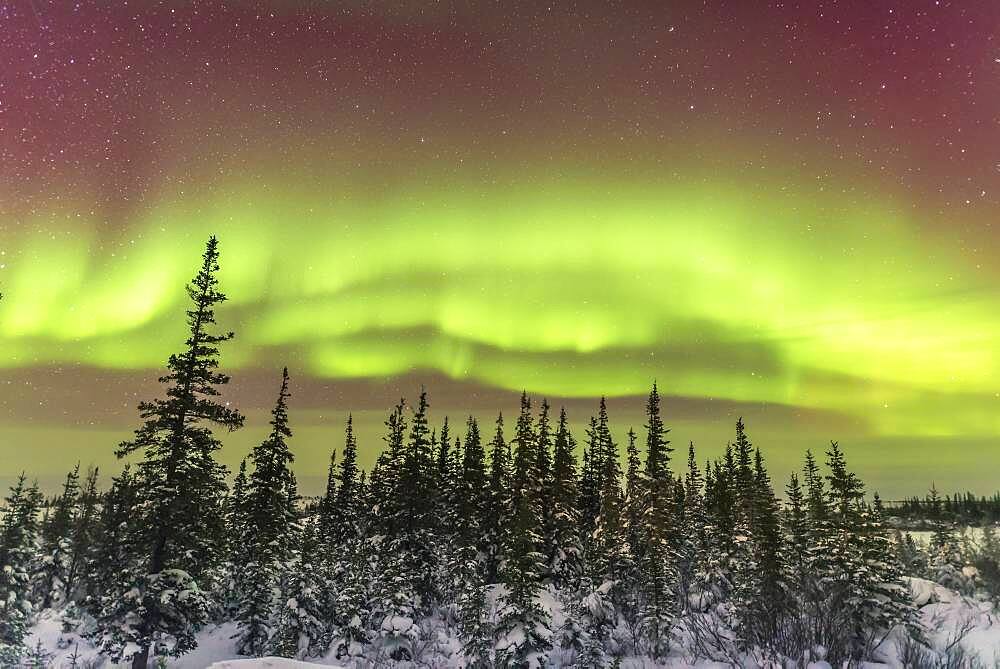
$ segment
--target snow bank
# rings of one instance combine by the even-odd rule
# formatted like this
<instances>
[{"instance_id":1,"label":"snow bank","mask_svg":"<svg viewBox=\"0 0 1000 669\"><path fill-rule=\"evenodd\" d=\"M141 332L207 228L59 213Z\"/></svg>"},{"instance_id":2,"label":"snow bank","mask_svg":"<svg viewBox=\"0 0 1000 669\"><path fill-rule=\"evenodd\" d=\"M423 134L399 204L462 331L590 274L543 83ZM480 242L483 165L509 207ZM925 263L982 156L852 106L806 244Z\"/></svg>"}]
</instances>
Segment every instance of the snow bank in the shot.
<instances>
[{"instance_id":1,"label":"snow bank","mask_svg":"<svg viewBox=\"0 0 1000 669\"><path fill-rule=\"evenodd\" d=\"M208 669L307 669L319 666L327 666L329 669L330 665L322 665L276 657L266 657L262 658L230 660L217 662L209 666Z\"/></svg>"}]
</instances>

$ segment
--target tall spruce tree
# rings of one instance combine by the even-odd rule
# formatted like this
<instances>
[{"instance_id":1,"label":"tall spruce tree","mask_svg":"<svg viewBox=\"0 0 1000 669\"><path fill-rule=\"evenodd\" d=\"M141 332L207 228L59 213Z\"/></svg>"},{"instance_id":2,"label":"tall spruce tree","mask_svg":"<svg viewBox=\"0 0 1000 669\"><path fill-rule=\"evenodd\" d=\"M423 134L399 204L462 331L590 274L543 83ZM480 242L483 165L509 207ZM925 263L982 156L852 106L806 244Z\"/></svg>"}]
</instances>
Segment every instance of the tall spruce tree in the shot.
<instances>
[{"instance_id":1,"label":"tall spruce tree","mask_svg":"<svg viewBox=\"0 0 1000 669\"><path fill-rule=\"evenodd\" d=\"M642 540L642 551L639 558L640 580L642 592L642 627L649 651L657 659L668 651L670 632L676 610L676 598L674 594L677 579L676 566L675 536L673 522L673 477L670 466L671 449L660 411L660 398L655 382L648 397L646 408L646 451L643 511L645 531Z\"/></svg>"},{"instance_id":2,"label":"tall spruce tree","mask_svg":"<svg viewBox=\"0 0 1000 669\"><path fill-rule=\"evenodd\" d=\"M232 486L223 506L224 523L226 530L225 555L223 565L223 575L217 589L217 598L223 620L230 620L235 613L239 598L243 590L241 581L244 575L244 567L247 561L246 548L246 498L248 482L245 456L241 461Z\"/></svg>"},{"instance_id":3,"label":"tall spruce tree","mask_svg":"<svg viewBox=\"0 0 1000 669\"><path fill-rule=\"evenodd\" d=\"M23 472L4 501L2 523L0 527L0 666L18 666L20 658L28 651L23 644L32 612L30 572L38 531L38 515L43 500L36 484L28 485Z\"/></svg>"},{"instance_id":4,"label":"tall spruce tree","mask_svg":"<svg viewBox=\"0 0 1000 669\"><path fill-rule=\"evenodd\" d=\"M218 371L219 344L232 339L234 333L212 334L216 307L227 299L218 288L218 243L214 235L207 243L199 271L186 290L192 305L187 311L188 336L183 352L169 356L166 375L159 379L166 386L165 397L139 403L139 414L143 421L132 440L123 442L117 452L121 458L142 450L143 456L136 469L142 498L134 513L144 515L132 528L141 534L133 543L140 552L128 598L105 610L98 633L103 635L105 648L115 656L131 655L133 669L145 669L151 651L158 655L178 656L195 647L195 631L206 622L209 606L202 583L221 556L222 522L221 501L226 490L225 469L214 460L214 452L221 446L210 426L234 430L243 425L243 415L219 399L219 387L228 383L230 377Z\"/></svg>"},{"instance_id":5,"label":"tall spruce tree","mask_svg":"<svg viewBox=\"0 0 1000 669\"><path fill-rule=\"evenodd\" d=\"M551 484L552 516L552 529L551 552L548 558L549 570L553 575L557 585L565 587L577 582L580 573L581 551L579 531L579 519L576 458L574 454L575 443L569 428L565 407L560 412L554 439Z\"/></svg>"},{"instance_id":6,"label":"tall spruce tree","mask_svg":"<svg viewBox=\"0 0 1000 669\"><path fill-rule=\"evenodd\" d=\"M589 544L593 533L600 510L601 472L601 465L603 461L596 417L591 416L586 433L586 438L582 456L579 482L577 486L578 498L577 507L579 511L581 538L585 544Z\"/></svg>"},{"instance_id":7,"label":"tall spruce tree","mask_svg":"<svg viewBox=\"0 0 1000 669\"><path fill-rule=\"evenodd\" d=\"M509 527L507 523L511 512L511 452L505 440L503 414L497 416L494 436L491 442L490 457L489 490L484 518L483 539L483 551L485 558L485 582L491 585L498 582L500 564Z\"/></svg>"},{"instance_id":8,"label":"tall spruce tree","mask_svg":"<svg viewBox=\"0 0 1000 669\"><path fill-rule=\"evenodd\" d=\"M337 478L337 452L334 448L331 452L327 472L326 486L323 495L318 502L318 519L320 540L329 545L335 545L336 526Z\"/></svg>"},{"instance_id":9,"label":"tall spruce tree","mask_svg":"<svg viewBox=\"0 0 1000 669\"><path fill-rule=\"evenodd\" d=\"M41 529L41 561L35 577L34 600L42 610L62 603L66 589L71 551L71 533L77 519L80 492L79 483L79 462L67 475L64 482L62 492L57 498Z\"/></svg>"},{"instance_id":10,"label":"tall spruce tree","mask_svg":"<svg viewBox=\"0 0 1000 669\"><path fill-rule=\"evenodd\" d=\"M65 601L79 602L81 593L81 583L85 578L91 567L97 540L99 506L101 501L97 485L99 474L97 467L91 467L88 471L79 499L78 511L71 531L69 552L67 556L65 586L63 596Z\"/></svg>"},{"instance_id":11,"label":"tall spruce tree","mask_svg":"<svg viewBox=\"0 0 1000 669\"><path fill-rule=\"evenodd\" d=\"M480 548L479 541L485 532L485 515L488 507L490 487L486 467L486 459L478 424L474 417L470 416L467 421L464 448L462 452L461 481L461 493L456 500L459 510L456 519L459 525L461 544Z\"/></svg>"},{"instance_id":12,"label":"tall spruce tree","mask_svg":"<svg viewBox=\"0 0 1000 669\"><path fill-rule=\"evenodd\" d=\"M297 519L295 478L290 468L293 457L285 441L293 435L288 423L287 402L290 395L288 369L284 368L277 401L272 411L270 434L250 453L253 469L249 479L244 507L245 547L246 557L235 619L238 625L237 650L242 655L262 656L267 650L276 611L275 594L278 590L281 578L291 560L297 535Z\"/></svg>"},{"instance_id":13,"label":"tall spruce tree","mask_svg":"<svg viewBox=\"0 0 1000 669\"><path fill-rule=\"evenodd\" d=\"M529 533L533 538L534 543L529 552L541 552L543 548L543 490L542 474L539 470L538 444L531 413L531 401L523 391L520 402L520 412L515 426L513 466L511 489L511 502L514 512L520 515L519 521L524 531L518 541Z\"/></svg>"},{"instance_id":14,"label":"tall spruce tree","mask_svg":"<svg viewBox=\"0 0 1000 669\"><path fill-rule=\"evenodd\" d=\"M345 442L343 454L339 465L335 501L333 509L334 520L333 525L334 541L338 544L355 539L359 534L358 519L360 496L359 468L357 463L358 447L353 425L353 415L348 415L347 423L345 429Z\"/></svg>"},{"instance_id":15,"label":"tall spruce tree","mask_svg":"<svg viewBox=\"0 0 1000 669\"><path fill-rule=\"evenodd\" d=\"M415 605L418 612L427 612L438 600L438 584L436 580L438 549L438 523L435 514L438 496L438 482L434 436L429 426L429 403L426 391L422 390L410 421L410 430L397 493L397 507L402 511L397 526L401 528L398 549L405 560L406 578L415 590L417 599Z\"/></svg>"},{"instance_id":16,"label":"tall spruce tree","mask_svg":"<svg viewBox=\"0 0 1000 669\"><path fill-rule=\"evenodd\" d=\"M681 524L677 560L677 572L679 589L685 600L691 592L696 576L709 550L709 526L704 495L705 484L695 458L695 447L691 441L688 452L687 471L684 481L684 503L680 520Z\"/></svg>"},{"instance_id":17,"label":"tall spruce tree","mask_svg":"<svg viewBox=\"0 0 1000 669\"><path fill-rule=\"evenodd\" d=\"M137 561L138 547L134 545L140 534L132 526L137 521L133 513L138 503L138 485L130 465L126 464L119 476L113 478L110 488L102 497L95 546L95 553L87 578L85 606L98 623L97 628L108 630L117 618L123 598L123 587L134 578L134 566ZM99 643L101 638L98 634L93 639Z\"/></svg>"},{"instance_id":18,"label":"tall spruce tree","mask_svg":"<svg viewBox=\"0 0 1000 669\"><path fill-rule=\"evenodd\" d=\"M638 557L642 551L643 519L643 484L641 462L637 445L637 435L634 430L630 428L627 434L628 443L626 453L627 464L623 505L623 518L630 550L633 556Z\"/></svg>"},{"instance_id":19,"label":"tall spruce tree","mask_svg":"<svg viewBox=\"0 0 1000 669\"><path fill-rule=\"evenodd\" d=\"M536 436L533 429L530 399L522 392L521 409L515 430L514 442L517 446L514 456L512 479L511 512L508 531L504 534L502 581L506 587L500 616L498 652L503 660L515 666L527 666L541 663L550 645L551 630L549 616L537 601L545 562L541 551L541 520L538 502L539 473L537 469Z\"/></svg>"},{"instance_id":20,"label":"tall spruce tree","mask_svg":"<svg viewBox=\"0 0 1000 669\"><path fill-rule=\"evenodd\" d=\"M323 654L327 630L324 622L323 589L324 585L319 562L321 548L316 521L310 519L305 522L301 532L301 541L297 551L297 556L286 565L289 571L288 575L280 580L277 605L274 614L273 633L268 641L268 653L282 657L293 658L303 658Z\"/></svg>"}]
</instances>

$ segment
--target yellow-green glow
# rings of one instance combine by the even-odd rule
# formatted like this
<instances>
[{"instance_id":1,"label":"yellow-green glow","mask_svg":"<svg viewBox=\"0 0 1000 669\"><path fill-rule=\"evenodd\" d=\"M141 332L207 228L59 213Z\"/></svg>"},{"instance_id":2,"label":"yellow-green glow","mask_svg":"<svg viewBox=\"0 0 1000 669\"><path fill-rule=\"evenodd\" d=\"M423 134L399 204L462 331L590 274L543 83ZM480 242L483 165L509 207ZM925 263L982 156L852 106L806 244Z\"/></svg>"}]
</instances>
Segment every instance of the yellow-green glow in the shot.
<instances>
[{"instance_id":1,"label":"yellow-green glow","mask_svg":"<svg viewBox=\"0 0 1000 669\"><path fill-rule=\"evenodd\" d=\"M567 396L642 394L654 377L671 394L787 404L846 413L884 434L989 435L1000 433L1000 300L956 250L914 238L913 222L884 202L847 205L782 188L749 188L736 181L611 184L583 178L536 177L500 187L402 188L391 197L371 198L331 182L327 194L290 183L265 189L236 186L188 199L166 192L128 228L110 239L86 224L6 239L0 324L9 368L56 362L115 368L158 368L183 337L184 282L191 276L206 235L221 237L223 287L231 299L218 318L240 334L226 352L229 367L279 365L290 358L311 374L332 377L390 376L423 369L512 389Z\"/></svg>"}]
</instances>

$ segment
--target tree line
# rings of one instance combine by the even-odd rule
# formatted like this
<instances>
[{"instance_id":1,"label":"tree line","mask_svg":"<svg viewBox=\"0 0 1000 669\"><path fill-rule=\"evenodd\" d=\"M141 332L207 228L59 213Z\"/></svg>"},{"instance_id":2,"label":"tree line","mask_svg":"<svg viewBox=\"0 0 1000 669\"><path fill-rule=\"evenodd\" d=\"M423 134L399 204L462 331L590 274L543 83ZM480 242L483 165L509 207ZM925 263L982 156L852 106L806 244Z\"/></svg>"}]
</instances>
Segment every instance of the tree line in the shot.
<instances>
[{"instance_id":1,"label":"tree line","mask_svg":"<svg viewBox=\"0 0 1000 669\"><path fill-rule=\"evenodd\" d=\"M431 651L458 654L469 667L577 666L609 668L630 654L662 658L679 644L692 655L733 663L800 660L818 652L832 663L870 658L890 636L920 639L921 631L903 574L906 542L894 541L836 441L820 457L806 450L802 470L785 481L780 502L760 449L754 446L741 419L721 459L700 463L692 443L677 456L663 420L658 387L653 384L646 403L642 436L629 429L622 444L614 437L603 398L580 439L570 431L566 412L523 394L510 427L502 414L482 428L475 418L434 424L426 390L411 405L402 399L385 417L384 445L371 472L361 470L351 416L347 418L342 447L332 453L325 492L316 502L303 505L292 469L289 372L283 370L267 437L245 458L229 485L229 471L215 459L221 432L239 429L245 419L220 396L230 378L219 369L219 348L235 335L216 326L215 307L227 299L218 286L219 250L215 237L208 241L197 276L188 284L187 341L167 362L163 397L139 404L140 426L116 451L134 460L101 491L96 471L73 470L51 506L23 474L6 498L0 540L0 663L15 663L29 654L23 643L34 611L60 608L107 657L144 669L153 658L180 656L197 646L197 632L216 622L236 622L234 649L244 655L414 660ZM440 648L441 628L460 640L459 647Z\"/></svg>"}]
</instances>

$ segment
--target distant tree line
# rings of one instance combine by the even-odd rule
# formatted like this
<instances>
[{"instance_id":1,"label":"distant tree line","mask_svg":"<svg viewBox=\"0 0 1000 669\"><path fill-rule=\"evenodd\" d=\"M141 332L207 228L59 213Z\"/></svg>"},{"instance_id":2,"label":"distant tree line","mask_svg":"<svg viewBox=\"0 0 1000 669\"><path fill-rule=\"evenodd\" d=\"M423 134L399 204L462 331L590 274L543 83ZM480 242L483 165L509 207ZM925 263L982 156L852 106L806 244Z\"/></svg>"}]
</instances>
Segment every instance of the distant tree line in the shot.
<instances>
[{"instance_id":1,"label":"distant tree line","mask_svg":"<svg viewBox=\"0 0 1000 669\"><path fill-rule=\"evenodd\" d=\"M163 397L139 404L140 426L117 454L137 457L101 492L96 471L70 471L60 496L42 512L42 495L22 474L5 501L0 539L0 664L19 662L33 611L61 607L109 658L145 668L153 658L179 656L196 647L198 631L215 622L236 622L235 648L240 654L410 660L439 649L437 629L453 630L462 647L449 649L471 667L611 666L626 656L664 657L679 638L695 656L736 664L807 658L819 648L832 664L870 658L890 635L921 638L904 572L905 540L894 540L834 441L819 461L807 450L802 470L788 478L779 502L761 450L753 445L741 419L722 458L701 464L691 443L678 464L655 383L647 397L643 435L630 430L621 444L613 434L603 398L578 444L564 412L524 394L510 427L502 414L484 431L475 418L434 423L426 391L411 405L402 400L386 415L383 447L371 472L359 469L352 419L347 418L342 449L332 455L324 495L303 508L291 468L288 369L283 371L267 438L254 448L233 478L215 458L221 431L240 429L244 417L219 395L230 378L218 369L219 347L234 336L216 328L214 308L226 299L218 285L218 244L212 237L190 285L186 346L167 360ZM555 602L565 615L557 626L550 613Z\"/></svg>"},{"instance_id":2,"label":"distant tree line","mask_svg":"<svg viewBox=\"0 0 1000 669\"><path fill-rule=\"evenodd\" d=\"M933 485L924 497L913 496L896 502L884 503L884 516L894 525L905 525L919 528L929 526L935 521L946 521L954 524L975 526L994 525L1000 522L1000 491L990 496L977 496L971 492L957 493L942 496Z\"/></svg>"}]
</instances>

